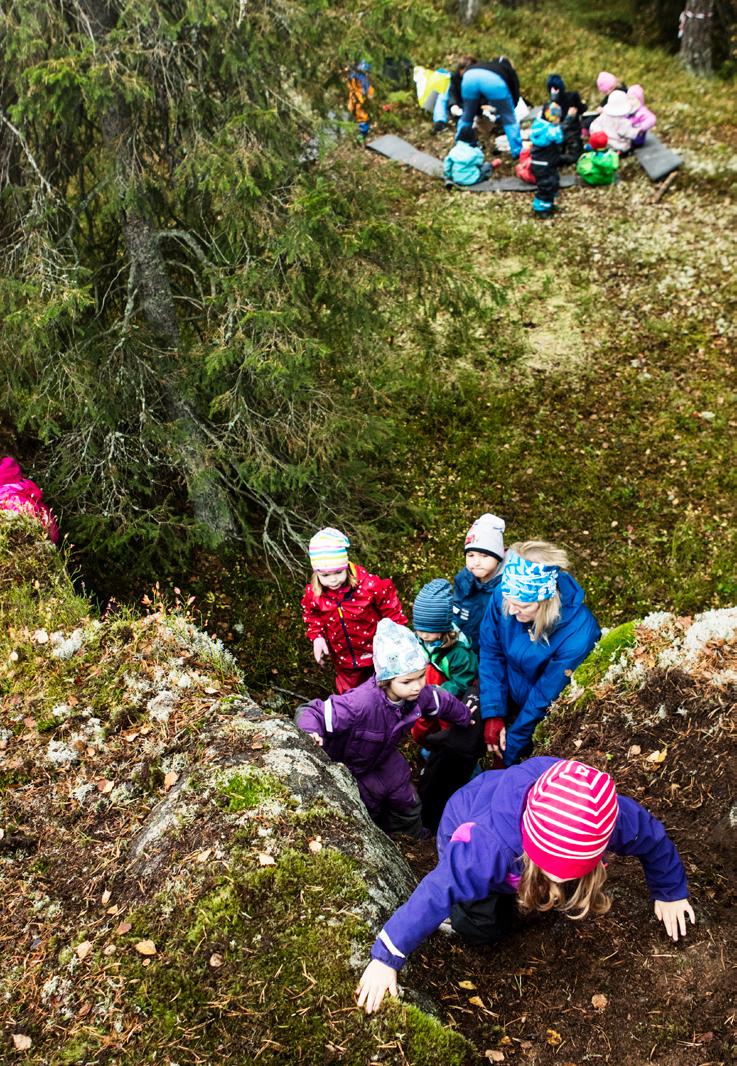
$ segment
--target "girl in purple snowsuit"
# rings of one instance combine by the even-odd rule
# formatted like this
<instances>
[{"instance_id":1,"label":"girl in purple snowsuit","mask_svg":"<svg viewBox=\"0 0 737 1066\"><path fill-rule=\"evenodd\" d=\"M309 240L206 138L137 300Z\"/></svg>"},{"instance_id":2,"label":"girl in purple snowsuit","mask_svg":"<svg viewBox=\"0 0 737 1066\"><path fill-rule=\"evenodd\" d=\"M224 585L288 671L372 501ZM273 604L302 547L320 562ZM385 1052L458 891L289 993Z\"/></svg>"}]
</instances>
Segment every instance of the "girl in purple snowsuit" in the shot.
<instances>
[{"instance_id":1,"label":"girl in purple snowsuit","mask_svg":"<svg viewBox=\"0 0 737 1066\"><path fill-rule=\"evenodd\" d=\"M416 836L421 833L420 802L412 782L409 764L397 750L399 743L421 716L430 719L440 718L463 728L471 724L471 713L468 707L449 692L437 686L425 686L427 657L414 633L386 617L379 621L373 643L375 676L349 692L314 701L299 708L295 717L298 727L311 735L332 760L344 763L355 777L361 797L374 821L388 832L405 832Z\"/></svg>"},{"instance_id":2,"label":"girl in purple snowsuit","mask_svg":"<svg viewBox=\"0 0 737 1066\"><path fill-rule=\"evenodd\" d=\"M506 770L482 773L449 799L437 835L438 865L420 883L407 902L394 913L378 935L358 989L358 1004L370 1013L379 1007L386 993L397 994L397 973L413 950L443 923L474 944L495 944L513 927L517 905L524 910L558 910L574 918L606 913L611 902L602 889L608 873L602 860L606 851L640 858L657 915L674 941L686 934L686 917L695 922L682 863L662 824L634 800L617 794L611 776L584 764L546 756L533 758Z\"/></svg>"}]
</instances>

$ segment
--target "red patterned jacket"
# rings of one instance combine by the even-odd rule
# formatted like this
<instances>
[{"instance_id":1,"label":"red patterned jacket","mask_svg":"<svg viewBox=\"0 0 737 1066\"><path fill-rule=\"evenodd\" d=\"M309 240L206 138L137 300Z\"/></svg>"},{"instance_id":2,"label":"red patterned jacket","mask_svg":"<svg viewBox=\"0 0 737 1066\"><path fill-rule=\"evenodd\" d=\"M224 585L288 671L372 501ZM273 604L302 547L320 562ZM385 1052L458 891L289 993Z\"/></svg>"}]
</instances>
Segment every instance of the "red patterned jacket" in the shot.
<instances>
[{"instance_id":1,"label":"red patterned jacket","mask_svg":"<svg viewBox=\"0 0 737 1066\"><path fill-rule=\"evenodd\" d=\"M319 597L315 597L310 583L301 601L307 637L311 642L321 636L326 639L334 665L345 668L370 667L372 663L372 644L378 621L385 616L402 625L407 625L407 619L402 610L396 589L392 581L369 573L363 567L352 564L359 582L354 589L347 585L337 590L324 589Z\"/></svg>"}]
</instances>

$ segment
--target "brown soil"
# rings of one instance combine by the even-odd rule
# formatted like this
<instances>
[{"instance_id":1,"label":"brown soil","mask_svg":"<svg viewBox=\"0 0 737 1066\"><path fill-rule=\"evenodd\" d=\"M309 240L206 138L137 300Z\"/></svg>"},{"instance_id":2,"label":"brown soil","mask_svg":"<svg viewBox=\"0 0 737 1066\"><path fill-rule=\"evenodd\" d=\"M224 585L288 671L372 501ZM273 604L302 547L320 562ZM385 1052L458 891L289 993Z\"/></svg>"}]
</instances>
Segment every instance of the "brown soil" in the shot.
<instances>
[{"instance_id":1,"label":"brown soil","mask_svg":"<svg viewBox=\"0 0 737 1066\"><path fill-rule=\"evenodd\" d=\"M553 727L550 751L575 754L581 760L611 771L621 791L633 796L661 819L676 842L687 869L697 923L682 942L672 943L655 917L638 861L614 857L608 866L614 906L604 918L576 923L553 914L526 919L519 932L497 949L472 949L455 937L434 936L416 956L410 979L441 1004L445 1019L475 1043L481 1060L560 1065L593 1061L637 1066L655 1061L673 1066L706 1066L737 1061L737 925L735 921L737 834L725 816L737 793L737 765L734 758L736 692L707 686L676 669L652 672L642 690L627 697L613 691L582 710L561 715ZM435 864L432 846L409 847L408 856L419 876ZM661 765L647 761L647 754L668 749Z\"/></svg>"}]
</instances>

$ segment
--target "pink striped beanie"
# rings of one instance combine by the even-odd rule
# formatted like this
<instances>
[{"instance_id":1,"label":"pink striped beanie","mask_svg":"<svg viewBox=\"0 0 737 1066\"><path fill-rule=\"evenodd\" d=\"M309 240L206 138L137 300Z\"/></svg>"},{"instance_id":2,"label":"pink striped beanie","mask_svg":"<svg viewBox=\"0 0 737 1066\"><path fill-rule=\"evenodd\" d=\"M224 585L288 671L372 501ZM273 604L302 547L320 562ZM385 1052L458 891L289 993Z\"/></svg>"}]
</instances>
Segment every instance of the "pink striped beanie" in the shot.
<instances>
[{"instance_id":1,"label":"pink striped beanie","mask_svg":"<svg viewBox=\"0 0 737 1066\"><path fill-rule=\"evenodd\" d=\"M565 880L577 879L592 871L601 859L615 826L618 814L618 805L614 782L608 774L573 760L560 760L539 777L528 794L522 818L522 840L525 853L543 872Z\"/></svg>"}]
</instances>

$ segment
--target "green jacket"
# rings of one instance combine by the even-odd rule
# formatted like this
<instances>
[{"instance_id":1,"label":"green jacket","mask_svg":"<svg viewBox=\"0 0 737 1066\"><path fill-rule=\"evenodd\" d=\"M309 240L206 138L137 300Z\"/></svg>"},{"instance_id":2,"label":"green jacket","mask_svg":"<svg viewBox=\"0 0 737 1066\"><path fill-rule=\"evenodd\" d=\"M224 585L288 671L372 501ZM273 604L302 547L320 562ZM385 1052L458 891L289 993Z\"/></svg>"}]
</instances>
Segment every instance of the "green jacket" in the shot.
<instances>
[{"instance_id":1,"label":"green jacket","mask_svg":"<svg viewBox=\"0 0 737 1066\"><path fill-rule=\"evenodd\" d=\"M430 663L446 680L437 679L441 687L457 697L461 697L478 676L478 658L465 634L459 632L457 641L449 648L429 648L421 641L428 655Z\"/></svg>"}]
</instances>

